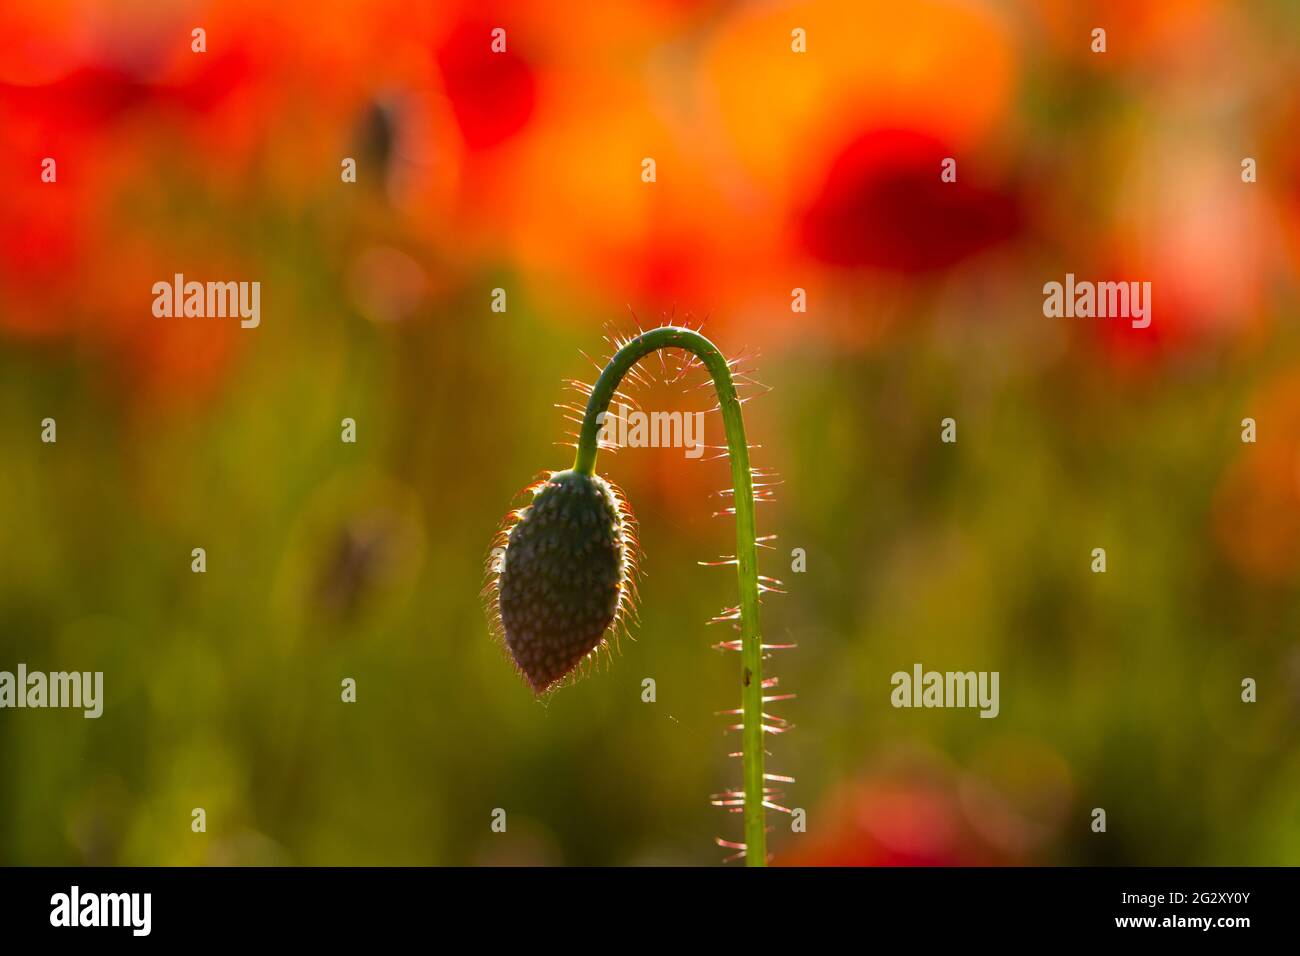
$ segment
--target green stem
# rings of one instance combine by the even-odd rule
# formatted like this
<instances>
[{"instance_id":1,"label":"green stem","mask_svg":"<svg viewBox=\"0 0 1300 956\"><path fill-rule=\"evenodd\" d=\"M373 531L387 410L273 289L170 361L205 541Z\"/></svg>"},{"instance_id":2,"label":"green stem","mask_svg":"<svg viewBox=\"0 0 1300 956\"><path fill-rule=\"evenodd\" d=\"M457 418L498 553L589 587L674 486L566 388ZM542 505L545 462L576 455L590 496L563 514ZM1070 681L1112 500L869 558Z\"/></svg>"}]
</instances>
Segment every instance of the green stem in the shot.
<instances>
[{"instance_id":1,"label":"green stem","mask_svg":"<svg viewBox=\"0 0 1300 956\"><path fill-rule=\"evenodd\" d=\"M589 398L579 438L573 471L593 475L602 415L606 411L623 377L641 358L660 348L681 348L699 357L714 381L725 430L731 466L736 527L736 545L742 648L741 688L743 712L744 825L747 866L766 866L766 826L764 805L764 750L762 704L762 650L759 629L759 596L754 502L748 450L738 395L725 357L707 338L688 328L665 326L641 334L619 349L599 376Z\"/></svg>"}]
</instances>

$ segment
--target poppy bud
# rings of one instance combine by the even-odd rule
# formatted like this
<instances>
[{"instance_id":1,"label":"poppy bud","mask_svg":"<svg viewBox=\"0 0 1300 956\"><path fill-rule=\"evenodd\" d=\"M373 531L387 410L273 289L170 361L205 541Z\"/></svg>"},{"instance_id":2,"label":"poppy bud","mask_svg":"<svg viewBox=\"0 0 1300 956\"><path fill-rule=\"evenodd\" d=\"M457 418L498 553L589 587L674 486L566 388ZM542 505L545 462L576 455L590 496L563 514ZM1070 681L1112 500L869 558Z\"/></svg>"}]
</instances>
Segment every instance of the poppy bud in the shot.
<instances>
[{"instance_id":1,"label":"poppy bud","mask_svg":"<svg viewBox=\"0 0 1300 956\"><path fill-rule=\"evenodd\" d=\"M507 529L504 555L497 564L496 601L504 643L516 665L536 693L542 694L568 675L601 644L629 598L629 581L633 563L629 512L616 490L600 477L570 470L555 473L534 488L532 503L514 514L515 523Z\"/></svg>"}]
</instances>

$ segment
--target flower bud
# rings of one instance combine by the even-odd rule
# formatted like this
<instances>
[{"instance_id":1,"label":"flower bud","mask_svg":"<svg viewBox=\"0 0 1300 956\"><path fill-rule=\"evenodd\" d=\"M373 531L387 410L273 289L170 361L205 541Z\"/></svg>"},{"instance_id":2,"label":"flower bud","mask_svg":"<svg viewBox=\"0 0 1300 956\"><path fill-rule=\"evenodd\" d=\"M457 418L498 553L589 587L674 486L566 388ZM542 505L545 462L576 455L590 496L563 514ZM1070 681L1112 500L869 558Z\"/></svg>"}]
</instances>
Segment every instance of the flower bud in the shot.
<instances>
[{"instance_id":1,"label":"flower bud","mask_svg":"<svg viewBox=\"0 0 1300 956\"><path fill-rule=\"evenodd\" d=\"M633 561L626 506L611 485L602 478L569 470L553 474L535 488L532 503L515 514L517 521L508 529L504 556L497 569L496 600L504 642L514 662L536 693L542 694L571 673L601 643L625 604Z\"/></svg>"}]
</instances>

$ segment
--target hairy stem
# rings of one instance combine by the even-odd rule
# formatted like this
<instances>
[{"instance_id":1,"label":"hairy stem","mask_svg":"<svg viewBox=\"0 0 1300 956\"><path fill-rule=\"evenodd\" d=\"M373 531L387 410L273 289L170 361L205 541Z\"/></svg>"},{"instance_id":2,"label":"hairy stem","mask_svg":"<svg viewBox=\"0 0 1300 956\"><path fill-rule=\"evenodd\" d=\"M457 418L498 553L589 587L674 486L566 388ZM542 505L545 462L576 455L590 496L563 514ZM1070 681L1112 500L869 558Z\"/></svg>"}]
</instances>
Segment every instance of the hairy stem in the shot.
<instances>
[{"instance_id":1,"label":"hairy stem","mask_svg":"<svg viewBox=\"0 0 1300 956\"><path fill-rule=\"evenodd\" d=\"M688 328L665 326L641 334L619 349L602 371L589 397L577 448L573 471L593 475L602 419L623 377L641 358L658 349L678 348L691 352L703 362L714 383L723 420L731 465L736 528L736 547L742 651L741 689L743 712L743 753L745 858L748 866L764 866L767 858L764 800L764 750L762 704L762 652L759 628L759 597L754 500L748 450L739 400L726 358L707 338Z\"/></svg>"}]
</instances>

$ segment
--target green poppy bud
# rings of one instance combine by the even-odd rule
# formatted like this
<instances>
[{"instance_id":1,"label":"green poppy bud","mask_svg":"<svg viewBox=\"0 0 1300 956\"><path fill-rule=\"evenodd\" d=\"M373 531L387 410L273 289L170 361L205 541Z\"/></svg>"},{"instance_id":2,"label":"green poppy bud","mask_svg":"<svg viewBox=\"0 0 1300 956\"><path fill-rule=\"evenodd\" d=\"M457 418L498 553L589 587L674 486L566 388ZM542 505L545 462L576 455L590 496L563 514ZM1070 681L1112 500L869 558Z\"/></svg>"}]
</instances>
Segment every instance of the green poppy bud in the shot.
<instances>
[{"instance_id":1,"label":"green poppy bud","mask_svg":"<svg viewBox=\"0 0 1300 956\"><path fill-rule=\"evenodd\" d=\"M537 694L543 693L574 671L603 641L630 599L630 578L633 565L629 512L617 491L602 478L569 470L555 473L534 488L533 502L513 515L517 521L507 530L504 554L497 564L496 599L503 639L514 663Z\"/></svg>"}]
</instances>

